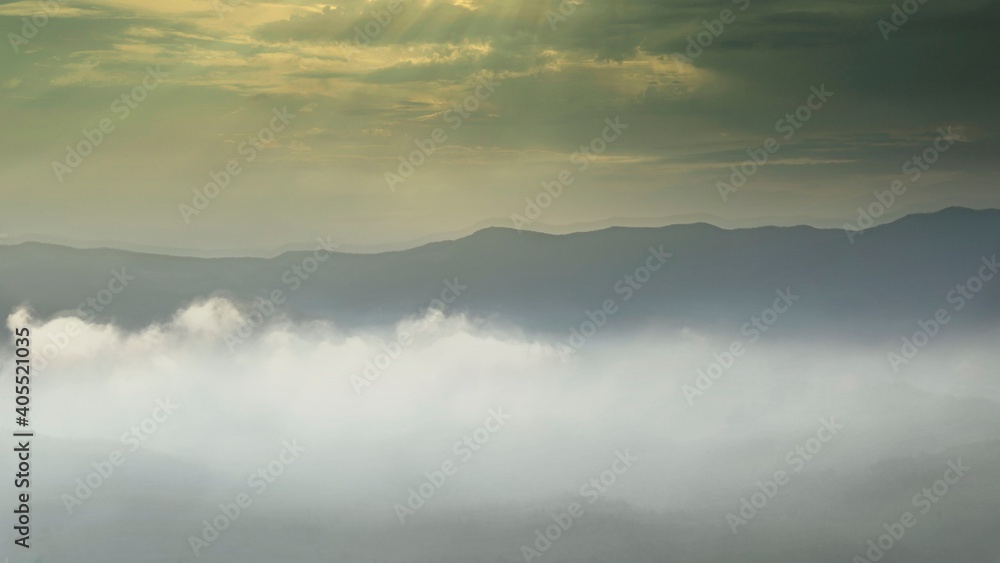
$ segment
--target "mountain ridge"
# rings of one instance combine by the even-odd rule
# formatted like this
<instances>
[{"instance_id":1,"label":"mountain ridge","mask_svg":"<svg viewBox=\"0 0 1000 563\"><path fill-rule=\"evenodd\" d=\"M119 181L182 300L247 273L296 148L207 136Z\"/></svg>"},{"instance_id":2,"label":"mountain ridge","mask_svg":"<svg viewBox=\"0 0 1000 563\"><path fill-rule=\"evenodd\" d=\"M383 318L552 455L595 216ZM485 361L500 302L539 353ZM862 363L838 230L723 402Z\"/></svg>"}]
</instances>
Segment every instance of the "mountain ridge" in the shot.
<instances>
[{"instance_id":1,"label":"mountain ridge","mask_svg":"<svg viewBox=\"0 0 1000 563\"><path fill-rule=\"evenodd\" d=\"M406 248L369 252L341 251L336 254L369 256L404 252L438 244L455 242L494 232L515 233L521 235L552 237L561 237L585 235L620 230L660 230L685 227L705 227L725 231L752 231L764 229L807 229L815 231L832 231L843 232L844 228L832 227L818 227L806 224L786 225L765 225L729 228L704 221L698 221L689 223L675 223L657 226L640 226L614 225L591 230L583 230L566 233L552 233L502 226L489 226L478 229L466 235L434 241L420 243ZM206 260L227 259L248 259L269 260L292 254L299 254L313 252L309 250L282 250L271 256L240 255L236 256L203 256L136 250L111 246L99 246L82 248L68 244L31 240L27 240L15 243L1 244L0 247L15 247L25 245L63 248L80 251L113 251L133 254ZM864 230L870 232L920 217L959 214L995 214L1000 217L1000 208L972 208L961 206L950 206L936 211L911 213L884 223L880 223Z\"/></svg>"},{"instance_id":2,"label":"mountain ridge","mask_svg":"<svg viewBox=\"0 0 1000 563\"><path fill-rule=\"evenodd\" d=\"M25 304L42 319L69 313L109 284L115 270L124 269L137 279L94 317L133 328L170 320L177 311L199 300L223 296L247 307L278 289L289 299L280 312L296 319L323 319L347 326L382 325L421 314L452 280L468 288L447 310L507 322L532 330L567 333L609 298L621 306L614 323L639 327L652 322L678 326L739 326L773 302L775 291L792 287L804 297L783 323L806 329L821 325L849 330L900 332L943 305L950 288L975 273L982 258L994 255L1000 242L1000 210L949 208L935 213L919 214L869 229L851 240L842 229L820 229L808 226L725 229L704 223L648 228L620 227L563 235L493 228L454 240L430 243L412 249L373 254L332 253L319 261L311 251L290 251L271 258L206 258L148 254L111 249L76 249L34 242L0 247L0 308L8 313ZM973 307L962 313L971 326L994 319L1000 314L1000 293L986 286ZM646 282L630 291L621 286L649 261L651 248L673 255Z\"/></svg>"}]
</instances>

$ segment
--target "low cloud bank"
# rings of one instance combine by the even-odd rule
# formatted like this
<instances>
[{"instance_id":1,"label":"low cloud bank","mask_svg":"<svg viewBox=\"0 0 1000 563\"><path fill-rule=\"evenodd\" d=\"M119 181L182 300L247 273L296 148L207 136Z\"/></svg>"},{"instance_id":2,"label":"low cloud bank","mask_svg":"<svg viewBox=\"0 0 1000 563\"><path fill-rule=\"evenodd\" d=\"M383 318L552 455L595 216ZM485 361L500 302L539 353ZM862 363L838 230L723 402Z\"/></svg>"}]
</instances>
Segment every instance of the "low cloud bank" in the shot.
<instances>
[{"instance_id":1,"label":"low cloud bank","mask_svg":"<svg viewBox=\"0 0 1000 563\"><path fill-rule=\"evenodd\" d=\"M831 341L792 345L777 329L733 351L734 334L652 329L620 334L608 326L567 359L562 342L533 339L516 330L498 328L485 321L433 311L378 330L348 331L326 322L294 323L275 312L266 323L256 323L253 308L214 298L179 310L171 322L132 332L68 316L40 322L23 308L8 316L8 326L31 328L35 369L31 418L34 429L57 449L66 445L82 448L81 461L106 459L109 448L158 454L156 459L191 465L222 484L208 498L245 487L247 476L274 459L291 442L304 450L276 481L273 502L329 502L361 507L389 516L427 481L434 488L426 511L488 503L534 503L575 496L622 455L636 460L601 496L661 510L701 505L711 496L724 504L776 470L801 465L806 472L867 466L889 458L935 452L995 437L1000 426L995 348L985 344L989 335L937 341L901 373L891 371L884 347L846 347ZM89 468L68 461L64 467L39 467L67 491ZM839 428L814 456L807 450L820 428ZM111 494L93 502L115 502Z\"/></svg>"}]
</instances>

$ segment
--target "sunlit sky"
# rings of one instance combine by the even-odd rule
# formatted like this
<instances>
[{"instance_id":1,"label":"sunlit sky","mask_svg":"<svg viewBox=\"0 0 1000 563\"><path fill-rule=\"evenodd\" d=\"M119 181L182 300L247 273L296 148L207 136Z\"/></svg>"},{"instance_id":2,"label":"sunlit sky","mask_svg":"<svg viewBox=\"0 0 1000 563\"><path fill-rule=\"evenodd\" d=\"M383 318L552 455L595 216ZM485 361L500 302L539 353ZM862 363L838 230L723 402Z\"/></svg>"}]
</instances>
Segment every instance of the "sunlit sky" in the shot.
<instances>
[{"instance_id":1,"label":"sunlit sky","mask_svg":"<svg viewBox=\"0 0 1000 563\"><path fill-rule=\"evenodd\" d=\"M512 223L511 214L526 215L525 198L538 199L545 181L572 180L526 228L542 230L644 221L662 224L705 217L759 224L786 222L834 224L856 220L858 208L898 178L910 187L890 208L886 218L953 205L1000 207L995 178L997 163L997 3L983 0L929 0L893 30L877 24L892 19L892 2L800 0L763 1L588 0L576 3L541 0L348 0L321 4L226 0L17 1L0 4L0 26L7 44L0 48L0 111L4 126L0 155L0 231L10 236L42 236L188 248L268 248L328 235L347 244L383 244ZM721 198L717 182L730 180L732 169L771 136L781 145L738 191ZM953 144L918 180L903 171L903 163L933 145L941 127L952 127ZM834 93L787 139L775 129L780 119L809 101L812 86ZM239 170L203 210L194 194L228 167ZM386 180L419 145L434 147L402 182ZM588 144L602 152L587 158L572 154ZM82 147L87 156L68 155L68 147ZM688 47L702 33L701 52ZM607 129L616 119L628 128Z\"/></svg>"}]
</instances>

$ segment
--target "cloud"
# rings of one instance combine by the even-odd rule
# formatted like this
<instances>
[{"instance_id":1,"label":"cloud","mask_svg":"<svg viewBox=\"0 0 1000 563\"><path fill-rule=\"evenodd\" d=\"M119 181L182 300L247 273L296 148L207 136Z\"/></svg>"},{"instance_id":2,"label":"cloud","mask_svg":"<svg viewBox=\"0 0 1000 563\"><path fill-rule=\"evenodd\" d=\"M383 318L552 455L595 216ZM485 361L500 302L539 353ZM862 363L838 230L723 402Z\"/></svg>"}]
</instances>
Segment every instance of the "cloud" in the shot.
<instances>
[{"instance_id":1,"label":"cloud","mask_svg":"<svg viewBox=\"0 0 1000 563\"><path fill-rule=\"evenodd\" d=\"M344 225L360 214L368 218L355 237L365 240L392 232L392 239L413 239L505 217L551 171L528 165L536 153L567 154L594 136L589 128L606 117L622 114L638 124L614 148L615 158L636 163L630 171L594 173L553 211L552 222L596 222L610 208L615 216L647 216L650 209L682 210L742 219L790 208L789 214L829 221L847 216L909 155L885 141L951 124L971 131L969 143L934 169L945 189L929 188L917 211L957 204L980 206L998 203L988 188L993 166L996 73L984 72L990 65L996 4L974 0L926 4L887 42L875 24L892 9L842 0L818 4L795 1L708 4L602 0L584 2L553 30L546 15L559 2L413 0L386 21L387 3L353 1L328 4L235 3L220 17L210 1L156 6L132 0L113 0L59 13L18 53L0 52L0 60L18 85L3 102L21 136L7 141L0 182L8 199L18 197L16 186L38 186L33 197L47 198L59 184L48 166L153 64L167 72L160 99L144 107L75 177L74 203L55 213L85 207L110 239L131 239L118 216L109 216L110 199L142 182L159 203L175 199L200 183L221 148L213 140L233 138L232 126L215 118L246 107L283 105L316 107L301 127L321 130L307 145L314 150L274 153L274 167L241 181L254 184L247 192L270 192L278 182L302 205L301 226L319 232L330 219ZM714 189L720 168L773 132L775 122L800 105L808 88L825 83L838 97L782 151L796 167L771 167L753 181L762 184L754 204L738 208L722 203ZM414 140L428 135L444 111L464 99L483 75L503 78L504 84L483 110L448 137L447 146L409 182L412 193L436 194L416 202L385 198L384 174ZM135 207L149 244L178 245L163 232L196 246L206 233L174 233L168 215L149 202ZM685 62L676 57L727 7L738 14L699 56ZM274 208L265 196L242 208L252 215L220 221L219 230L248 241L258 235L244 228ZM68 218L0 213L9 230L67 230ZM319 194L365 194L319 216L313 197ZM7 27L16 31L31 3L5 3ZM477 198L453 196L459 186L478 185ZM413 209L423 219L403 226L399 214ZM165 139L154 151L138 151L151 138ZM806 194L828 194L819 205ZM377 33L359 37L358 30L367 26ZM392 137L370 135L375 131L393 131ZM188 164L166 168L166 160Z\"/></svg>"},{"instance_id":2,"label":"cloud","mask_svg":"<svg viewBox=\"0 0 1000 563\"><path fill-rule=\"evenodd\" d=\"M35 361L33 424L38 435L73 441L116 440L160 399L169 397L180 409L144 447L225 475L262 462L283 439L296 439L311 449L292 480L313 496L362 502L374 508L384 507L452 455L454 444L480 425L491 409L504 409L512 418L439 501L441 508L469 502L535 501L569 493L617 449L630 448L644 463L613 496L657 508L674 507L724 483L736 487L759 474L759 464L781 463L780 452L792 447L826 415L841 418L849 428L838 451L815 468L861 465L898 455L937 451L996 435L1000 382L993 375L996 351L973 342L937 341L900 380L889 370L883 349L831 343L804 343L766 334L704 388L698 376L729 350L733 335L654 330L594 336L566 363L559 357L564 341L535 338L476 319L433 312L392 325L348 332L326 322L292 323L276 313L261 327L251 310L217 298L179 310L171 321L130 332L65 316L40 324L24 309L11 314L7 325L31 328ZM698 386L704 392L690 401L685 386Z\"/></svg>"}]
</instances>

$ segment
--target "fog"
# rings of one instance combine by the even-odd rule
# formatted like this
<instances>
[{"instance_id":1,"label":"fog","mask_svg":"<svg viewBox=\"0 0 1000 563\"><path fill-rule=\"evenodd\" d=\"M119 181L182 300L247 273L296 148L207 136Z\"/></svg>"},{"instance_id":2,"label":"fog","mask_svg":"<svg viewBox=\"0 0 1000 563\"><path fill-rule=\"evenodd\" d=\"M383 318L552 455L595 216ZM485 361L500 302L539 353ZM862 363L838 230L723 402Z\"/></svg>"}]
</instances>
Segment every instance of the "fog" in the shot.
<instances>
[{"instance_id":1,"label":"fog","mask_svg":"<svg viewBox=\"0 0 1000 563\"><path fill-rule=\"evenodd\" d=\"M1000 497L993 468L975 464L997 459L1000 418L996 339L999 333L942 332L896 373L886 356L900 345L894 335L868 346L805 340L777 324L753 342L736 327L713 334L653 326L617 332L612 321L572 347L566 335L538 336L480 319L434 311L381 329L346 330L330 322L292 322L277 312L262 324L249 306L217 298L189 305L168 322L133 331L65 316L42 321L23 308L8 317L8 327L31 327L35 363L32 387L34 538L47 562L77 552L80 561L194 561L191 540L241 492L254 502L196 554L209 561L264 561L269 545L297 561L471 561L462 550L473 547L482 561L525 561L523 549L573 501L588 510L539 560L591 560L570 555L580 550L600 560L724 560L736 553L745 560L789 559L801 546L783 535L805 529L814 560L851 560L892 521L917 493L960 457L973 468L921 527L895 547L893 555L931 553L919 545L949 545L936 535L982 509L996 515ZM754 516L734 532L730 515L780 469L790 477ZM117 451L123 461L82 499L81 484ZM996 541L967 527L962 550L995 549ZM313 540L286 532L298 518L316 528ZM251 475L270 464L273 468L264 481ZM620 539L632 550L626 557L615 546ZM14 498L7 478L2 494Z\"/></svg>"}]
</instances>

